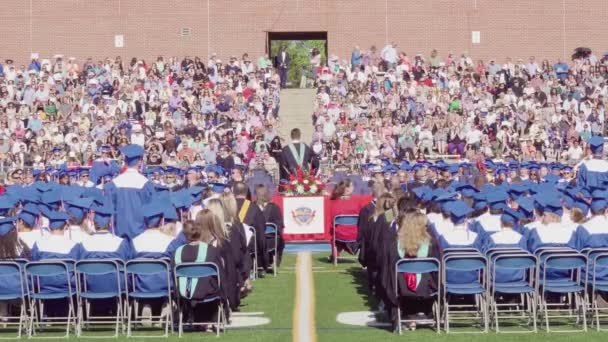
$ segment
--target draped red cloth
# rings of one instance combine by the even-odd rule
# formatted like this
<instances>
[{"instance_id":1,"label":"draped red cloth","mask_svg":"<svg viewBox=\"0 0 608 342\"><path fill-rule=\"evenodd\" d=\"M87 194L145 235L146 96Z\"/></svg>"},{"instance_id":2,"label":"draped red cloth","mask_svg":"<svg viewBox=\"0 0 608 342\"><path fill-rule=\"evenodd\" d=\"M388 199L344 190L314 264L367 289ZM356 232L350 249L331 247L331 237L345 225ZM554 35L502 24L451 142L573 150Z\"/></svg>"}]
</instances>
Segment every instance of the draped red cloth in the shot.
<instances>
[{"instance_id":1,"label":"draped red cloth","mask_svg":"<svg viewBox=\"0 0 608 342\"><path fill-rule=\"evenodd\" d=\"M324 214L325 228L323 233L315 234L283 234L284 241L330 241L332 238L332 226L333 220L336 215L344 215L349 214L358 215L361 208L371 202L372 198L370 195L354 195L348 199L334 200L330 200L328 195L324 197ZM345 239L355 240L357 232L356 227L351 227L345 226L344 229L337 227L336 235L341 239ZM273 197L273 202L279 206L284 216L287 214L283 212L283 196L278 195Z\"/></svg>"},{"instance_id":2,"label":"draped red cloth","mask_svg":"<svg viewBox=\"0 0 608 342\"><path fill-rule=\"evenodd\" d=\"M410 291L415 292L417 288L417 275L414 273L404 273L403 276L405 280L406 284L407 287Z\"/></svg>"}]
</instances>

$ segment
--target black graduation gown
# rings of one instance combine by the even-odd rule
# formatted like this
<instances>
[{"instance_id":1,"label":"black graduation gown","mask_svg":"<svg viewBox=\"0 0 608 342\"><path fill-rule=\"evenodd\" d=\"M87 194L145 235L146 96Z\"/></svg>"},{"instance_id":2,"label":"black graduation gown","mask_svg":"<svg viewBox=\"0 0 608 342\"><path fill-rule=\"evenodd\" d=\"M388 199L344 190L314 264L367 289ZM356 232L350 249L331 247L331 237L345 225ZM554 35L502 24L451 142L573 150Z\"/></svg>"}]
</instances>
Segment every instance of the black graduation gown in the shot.
<instances>
[{"instance_id":1,"label":"black graduation gown","mask_svg":"<svg viewBox=\"0 0 608 342\"><path fill-rule=\"evenodd\" d=\"M242 223L254 227L256 232L258 267L268 268L268 257L266 248L265 231L265 225L266 221L264 215L258 206L251 201ZM240 218L240 212L244 202L247 200L239 198L237 201L238 212Z\"/></svg>"},{"instance_id":2,"label":"black graduation gown","mask_svg":"<svg viewBox=\"0 0 608 342\"><path fill-rule=\"evenodd\" d=\"M192 295L192 300L198 300L198 301L216 296L220 296L225 299L226 298L225 293L224 280L226 277L226 266L222 254L222 249L208 244L205 262L212 262L219 266L220 280L222 283L222 289L220 289L217 279L211 277L202 279L198 281L196 286ZM187 244L182 247L181 254L181 262L183 263L196 261L200 245ZM175 256L172 261L175 263Z\"/></svg>"},{"instance_id":3,"label":"black graduation gown","mask_svg":"<svg viewBox=\"0 0 608 342\"><path fill-rule=\"evenodd\" d=\"M252 260L248 250L246 237L243 225L238 221L232 223L228 237L228 245L230 246L230 250L234 259L234 268L238 275L239 283L241 283L248 278L252 267Z\"/></svg>"},{"instance_id":4,"label":"black graduation gown","mask_svg":"<svg viewBox=\"0 0 608 342\"><path fill-rule=\"evenodd\" d=\"M283 163L281 166L287 169L291 174L295 173L299 166L295 158L290 149L289 144L282 149L281 159ZM312 149L308 145L304 144L304 155L302 168L309 169L312 161L313 153ZM300 151L300 144L304 143L294 143L295 150L298 154Z\"/></svg>"},{"instance_id":5,"label":"black graduation gown","mask_svg":"<svg viewBox=\"0 0 608 342\"><path fill-rule=\"evenodd\" d=\"M277 243L277 265L280 265L280 260L281 262L284 246L283 233L284 225L283 216L280 208L275 203L269 202L264 207L262 211L264 215L266 223L271 223L275 224L278 230ZM274 244L274 237L266 237L266 244L267 248L271 248Z\"/></svg>"},{"instance_id":6,"label":"black graduation gown","mask_svg":"<svg viewBox=\"0 0 608 342\"><path fill-rule=\"evenodd\" d=\"M383 272L382 285L384 289L386 302L385 303L390 312L392 322L395 323L396 319L396 311L398 307L404 308L406 312L410 312L415 315L418 312L426 312L431 313L432 305L430 300L438 288L438 275L435 273L422 275L421 280L415 291L409 289L403 276L396 277L399 297L396 295L395 282L396 275L394 269L396 263L400 258L396 238L387 248L388 265L390 265L390 272ZM435 258L441 261L441 254L439 245L435 238L431 238L429 249L427 257Z\"/></svg>"},{"instance_id":7,"label":"black graduation gown","mask_svg":"<svg viewBox=\"0 0 608 342\"><path fill-rule=\"evenodd\" d=\"M370 219L375 209L375 200L374 200L362 208L359 213L358 220L358 232L357 241L360 247L358 259L360 263L363 267L367 267L369 260L369 255L370 255L368 251L371 247L371 232L370 225L371 227Z\"/></svg>"}]
</instances>

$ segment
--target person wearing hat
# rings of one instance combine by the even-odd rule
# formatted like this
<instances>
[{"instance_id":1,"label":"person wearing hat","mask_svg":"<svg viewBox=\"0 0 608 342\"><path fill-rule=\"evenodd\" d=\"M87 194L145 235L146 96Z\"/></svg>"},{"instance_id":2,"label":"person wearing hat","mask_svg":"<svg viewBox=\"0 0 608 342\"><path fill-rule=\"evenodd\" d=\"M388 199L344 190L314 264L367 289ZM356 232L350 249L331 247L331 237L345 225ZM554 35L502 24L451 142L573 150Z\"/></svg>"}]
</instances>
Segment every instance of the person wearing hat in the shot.
<instances>
[{"instance_id":1,"label":"person wearing hat","mask_svg":"<svg viewBox=\"0 0 608 342\"><path fill-rule=\"evenodd\" d=\"M587 140L588 148L590 155L590 159L585 159L575 166L576 171L576 182L578 187L601 187L608 182L608 161L601 159L603 158L604 142L604 138L600 136L592 136Z\"/></svg>"},{"instance_id":2,"label":"person wearing hat","mask_svg":"<svg viewBox=\"0 0 608 342\"><path fill-rule=\"evenodd\" d=\"M65 209L70 217L69 224L64 233L65 237L77 243L81 243L90 236L91 227L89 225L88 214L92 204L93 200L89 198L72 198L65 201Z\"/></svg>"},{"instance_id":3,"label":"person wearing hat","mask_svg":"<svg viewBox=\"0 0 608 342\"><path fill-rule=\"evenodd\" d=\"M107 198L102 204L96 204L92 206L94 232L88 238L83 240L82 245L82 259L111 259L130 260L132 256L131 244L127 240L113 234L112 231L112 217L115 211ZM100 292L104 291L108 292L116 290L116 281L108 281L116 275L98 275L87 277L87 289ZM122 291L126 288L122 284Z\"/></svg>"},{"instance_id":4,"label":"person wearing hat","mask_svg":"<svg viewBox=\"0 0 608 342\"><path fill-rule=\"evenodd\" d=\"M493 248L514 248L527 249L527 241L526 237L514 229L518 225L521 214L517 211L507 207L500 216L500 230L494 232L488 233L484 239L483 237L482 251L487 251Z\"/></svg>"},{"instance_id":5,"label":"person wearing hat","mask_svg":"<svg viewBox=\"0 0 608 342\"><path fill-rule=\"evenodd\" d=\"M481 235L469 230L468 225L468 218L473 213L473 209L467 205L464 201L461 200L449 201L445 206L446 211L449 212L450 218L453 225L453 229L443 232L437 237L442 250L446 248L461 247L472 247L480 250L482 239Z\"/></svg>"},{"instance_id":6,"label":"person wearing hat","mask_svg":"<svg viewBox=\"0 0 608 342\"><path fill-rule=\"evenodd\" d=\"M595 190L592 194L592 200L589 208L592 216L585 222L581 224L576 228L575 235L575 248L578 250L582 250L586 248L603 248L608 247L608 219L606 215L606 209L608 206L608 192L604 190ZM581 204L586 204L583 200ZM608 272L602 272L605 274Z\"/></svg>"},{"instance_id":7,"label":"person wearing hat","mask_svg":"<svg viewBox=\"0 0 608 342\"><path fill-rule=\"evenodd\" d=\"M501 215L503 211L507 206L508 194L502 190L496 189L492 189L490 192L486 193L486 200L489 206L489 211L485 213L473 221L471 229L479 233L482 232L495 232L500 230L501 224Z\"/></svg>"},{"instance_id":8,"label":"person wearing hat","mask_svg":"<svg viewBox=\"0 0 608 342\"><path fill-rule=\"evenodd\" d=\"M25 243L29 250L30 250L34 247L35 243L46 235L44 231L39 228L39 218L40 212L37 206L32 203L26 203L22 208L20 213L17 216L17 223L19 239Z\"/></svg>"},{"instance_id":9,"label":"person wearing hat","mask_svg":"<svg viewBox=\"0 0 608 342\"><path fill-rule=\"evenodd\" d=\"M138 145L131 144L125 146L121 149L126 167L125 171L110 182L106 183L105 190L112 200L112 204L116 211L115 216L115 234L122 237L126 237L132 239L144 231L144 216L142 210L143 205L150 202L155 191L152 183L144 176L139 171L142 161L144 153L144 149Z\"/></svg>"},{"instance_id":10,"label":"person wearing hat","mask_svg":"<svg viewBox=\"0 0 608 342\"><path fill-rule=\"evenodd\" d=\"M534 253L538 248L545 247L556 247L575 246L574 235L575 227L569 225L565 225L562 221L563 209L560 200L560 196L558 192L549 190L544 192L537 193L534 197L540 215L538 223L529 233L528 244L528 250Z\"/></svg>"},{"instance_id":11,"label":"person wearing hat","mask_svg":"<svg viewBox=\"0 0 608 342\"><path fill-rule=\"evenodd\" d=\"M145 230L136 236L131 241L132 258L150 258L155 259L166 258L170 258L174 251L170 248L179 247L172 243L175 238L163 231L165 220L170 210L176 211L168 197L164 198L157 195L143 205L141 211L144 222ZM141 277L137 285L144 287L146 291L167 291L166 284L166 276L156 274ZM149 324L152 315L157 316L161 309L163 303L156 300L142 301L143 307L141 316L145 326ZM167 310L165 305L163 312Z\"/></svg>"},{"instance_id":12,"label":"person wearing hat","mask_svg":"<svg viewBox=\"0 0 608 342\"><path fill-rule=\"evenodd\" d=\"M90 169L88 168L79 168L78 172L79 178L79 179L76 183L76 185L87 188L92 187L96 186L95 185L90 179Z\"/></svg>"}]
</instances>

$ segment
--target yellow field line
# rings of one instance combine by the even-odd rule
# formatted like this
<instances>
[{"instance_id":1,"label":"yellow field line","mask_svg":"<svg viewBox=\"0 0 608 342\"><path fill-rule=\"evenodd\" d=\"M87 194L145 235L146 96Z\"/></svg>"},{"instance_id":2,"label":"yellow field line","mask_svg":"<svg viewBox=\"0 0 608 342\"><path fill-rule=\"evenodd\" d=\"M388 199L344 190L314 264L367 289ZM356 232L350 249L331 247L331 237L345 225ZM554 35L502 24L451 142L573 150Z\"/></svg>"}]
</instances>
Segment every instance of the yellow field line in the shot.
<instances>
[{"instance_id":1,"label":"yellow field line","mask_svg":"<svg viewBox=\"0 0 608 342\"><path fill-rule=\"evenodd\" d=\"M293 315L293 342L316 342L315 316L314 285L312 267L311 253L299 253L297 258L296 267L296 290L295 303Z\"/></svg>"}]
</instances>

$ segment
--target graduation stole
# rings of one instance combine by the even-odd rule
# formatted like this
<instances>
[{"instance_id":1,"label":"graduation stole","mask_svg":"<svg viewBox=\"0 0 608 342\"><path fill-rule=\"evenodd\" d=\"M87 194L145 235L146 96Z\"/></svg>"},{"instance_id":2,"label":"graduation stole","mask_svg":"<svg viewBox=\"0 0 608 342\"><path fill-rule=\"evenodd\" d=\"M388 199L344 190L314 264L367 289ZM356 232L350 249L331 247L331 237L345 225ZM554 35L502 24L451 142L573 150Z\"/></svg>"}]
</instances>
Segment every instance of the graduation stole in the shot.
<instances>
[{"instance_id":1,"label":"graduation stole","mask_svg":"<svg viewBox=\"0 0 608 342\"><path fill-rule=\"evenodd\" d=\"M406 282L408 289L415 292L421 280L421 274L404 273L404 278ZM423 241L420 245L416 257L419 258L423 258L428 256L429 250L430 245L428 241ZM405 250L398 241L398 253L400 258L405 258Z\"/></svg>"},{"instance_id":2,"label":"graduation stole","mask_svg":"<svg viewBox=\"0 0 608 342\"><path fill-rule=\"evenodd\" d=\"M199 279L197 278L178 277L178 283L180 295L185 298L191 299ZM195 262L203 262L206 260L208 245L205 243L199 243L198 253ZM178 265L182 263L182 253L184 246L180 246L175 253L175 264Z\"/></svg>"},{"instance_id":3,"label":"graduation stole","mask_svg":"<svg viewBox=\"0 0 608 342\"><path fill-rule=\"evenodd\" d=\"M238 215L241 222L244 223L245 218L250 206L251 202L248 200L244 200L241 208Z\"/></svg>"},{"instance_id":4,"label":"graduation stole","mask_svg":"<svg viewBox=\"0 0 608 342\"><path fill-rule=\"evenodd\" d=\"M305 147L303 143L300 143L300 145L299 154L296 150L295 146L292 142L292 144L289 144L290 151L296 162L299 167L302 167L304 161Z\"/></svg>"}]
</instances>

